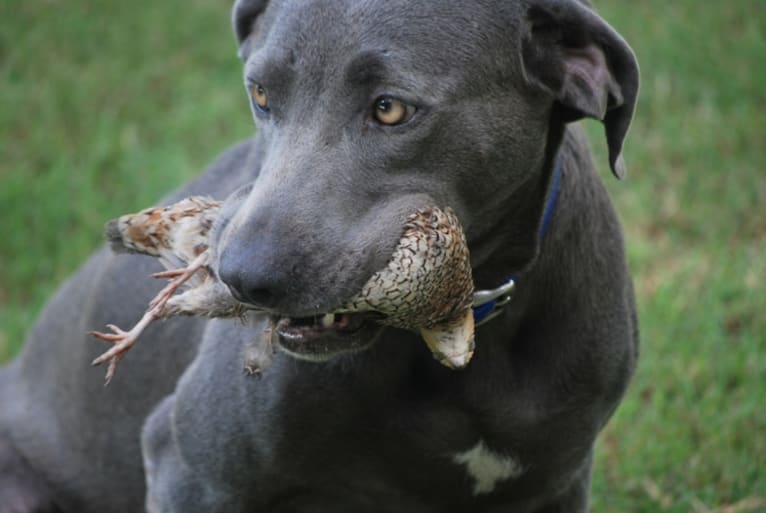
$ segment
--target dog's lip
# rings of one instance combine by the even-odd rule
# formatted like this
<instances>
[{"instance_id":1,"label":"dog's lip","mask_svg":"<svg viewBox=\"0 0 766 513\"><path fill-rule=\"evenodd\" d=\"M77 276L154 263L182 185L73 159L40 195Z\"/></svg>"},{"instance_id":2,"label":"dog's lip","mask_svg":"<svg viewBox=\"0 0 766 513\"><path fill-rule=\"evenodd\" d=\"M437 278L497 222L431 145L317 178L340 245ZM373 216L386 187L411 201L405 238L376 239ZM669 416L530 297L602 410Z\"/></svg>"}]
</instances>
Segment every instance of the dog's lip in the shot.
<instances>
[{"instance_id":1,"label":"dog's lip","mask_svg":"<svg viewBox=\"0 0 766 513\"><path fill-rule=\"evenodd\" d=\"M382 316L374 312L342 313L328 314L332 319L332 325L328 321L327 314L304 317L293 317L273 316L274 330L277 336L277 342L282 349L296 357L311 360L326 360L338 354L343 353L362 350L371 344L376 331L380 330L383 326L373 321L380 320Z\"/></svg>"},{"instance_id":2,"label":"dog's lip","mask_svg":"<svg viewBox=\"0 0 766 513\"><path fill-rule=\"evenodd\" d=\"M326 332L331 331L342 332L352 330L362 320L358 317L354 317L347 315L322 314L311 316L294 318L288 317L279 318L276 324L276 329L279 334L287 338L306 338L318 336ZM325 320L329 316L331 320L331 325L325 325Z\"/></svg>"}]
</instances>

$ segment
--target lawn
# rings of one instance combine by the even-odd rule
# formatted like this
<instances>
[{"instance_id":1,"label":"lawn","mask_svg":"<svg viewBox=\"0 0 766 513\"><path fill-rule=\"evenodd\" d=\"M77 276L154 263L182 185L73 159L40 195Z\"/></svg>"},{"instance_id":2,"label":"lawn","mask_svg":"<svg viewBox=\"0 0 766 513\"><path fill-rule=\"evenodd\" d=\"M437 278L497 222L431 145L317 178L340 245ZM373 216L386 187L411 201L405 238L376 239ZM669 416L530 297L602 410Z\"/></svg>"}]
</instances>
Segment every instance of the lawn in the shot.
<instances>
[{"instance_id":1,"label":"lawn","mask_svg":"<svg viewBox=\"0 0 766 513\"><path fill-rule=\"evenodd\" d=\"M643 81L638 111L626 147L629 178L619 183L608 172L600 125L588 122L597 159L625 226L630 261L637 287L643 343L640 367L626 399L600 440L594 476L593 512L749 513L766 511L766 140L766 5L762 0L728 2L596 0L601 13L632 43L641 64ZM137 2L2 0L0 16L0 362L13 356L47 297L100 242L104 219L148 205L195 173L225 147L253 132L229 27L228 0Z\"/></svg>"}]
</instances>

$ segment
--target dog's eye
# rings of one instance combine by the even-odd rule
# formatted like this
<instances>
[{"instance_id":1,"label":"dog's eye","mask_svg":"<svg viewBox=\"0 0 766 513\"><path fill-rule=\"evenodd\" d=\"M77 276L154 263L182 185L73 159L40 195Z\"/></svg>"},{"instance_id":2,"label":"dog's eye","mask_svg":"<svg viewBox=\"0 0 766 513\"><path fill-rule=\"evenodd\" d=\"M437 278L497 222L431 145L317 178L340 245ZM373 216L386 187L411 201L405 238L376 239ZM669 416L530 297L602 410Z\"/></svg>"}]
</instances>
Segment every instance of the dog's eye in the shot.
<instances>
[{"instance_id":1,"label":"dog's eye","mask_svg":"<svg viewBox=\"0 0 766 513\"><path fill-rule=\"evenodd\" d=\"M256 104L260 109L264 111L268 111L268 96L266 91L264 87L260 84L256 83L251 86L251 94Z\"/></svg>"},{"instance_id":2,"label":"dog's eye","mask_svg":"<svg viewBox=\"0 0 766 513\"><path fill-rule=\"evenodd\" d=\"M387 125L396 125L401 124L409 120L414 114L417 109L413 106L405 103L400 100L387 96L382 96L375 100L373 113L376 120L381 123Z\"/></svg>"}]
</instances>

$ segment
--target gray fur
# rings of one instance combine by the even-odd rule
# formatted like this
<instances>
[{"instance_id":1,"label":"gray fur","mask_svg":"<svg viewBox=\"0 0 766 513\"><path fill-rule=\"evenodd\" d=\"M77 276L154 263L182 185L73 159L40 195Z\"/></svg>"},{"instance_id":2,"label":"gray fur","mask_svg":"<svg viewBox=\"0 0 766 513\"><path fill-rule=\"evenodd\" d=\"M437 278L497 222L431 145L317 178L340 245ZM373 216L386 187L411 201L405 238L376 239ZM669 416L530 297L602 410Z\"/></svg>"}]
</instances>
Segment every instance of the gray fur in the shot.
<instances>
[{"instance_id":1,"label":"gray fur","mask_svg":"<svg viewBox=\"0 0 766 513\"><path fill-rule=\"evenodd\" d=\"M227 284L251 302L281 314L299 316L329 311L354 294L391 253L403 219L417 208L432 205L453 207L463 225L471 251L476 288L494 288L512 273L520 276L513 302L502 316L477 329L475 358L464 371L451 371L434 362L426 346L411 333L383 327L320 364L253 350L257 337L269 336L267 319L257 316L247 323L184 317L156 324L121 364L119 375L108 389L102 388L102 372L87 365L103 349L85 333L109 322L127 326L138 318L157 285L147 274L158 269L150 258L99 251L56 295L41 316L21 355L0 373L0 512L35 510L24 504L40 504L43 511L122 511L209 512L447 512L452 511L541 513L586 511L593 441L616 407L632 374L638 351L635 305L619 226L579 128L565 124L585 116L603 118L614 174L623 174L619 155L634 108L639 71L627 44L585 4L571 0L494 0L421 2L370 0L281 1L239 0L234 9L234 25L246 76L263 84L269 92L270 116L256 115L259 135L224 154L197 180L168 199L199 193L227 199L214 232L214 267ZM518 477L499 483L492 493L474 497L471 480L451 458L481 441L493 452L515 458L525 471ZM418 113L405 126L380 127L369 120L374 98L387 93L418 105ZM561 192L549 231L541 242L536 237L557 154L563 162ZM274 361L258 380L242 371L261 356Z\"/></svg>"}]
</instances>

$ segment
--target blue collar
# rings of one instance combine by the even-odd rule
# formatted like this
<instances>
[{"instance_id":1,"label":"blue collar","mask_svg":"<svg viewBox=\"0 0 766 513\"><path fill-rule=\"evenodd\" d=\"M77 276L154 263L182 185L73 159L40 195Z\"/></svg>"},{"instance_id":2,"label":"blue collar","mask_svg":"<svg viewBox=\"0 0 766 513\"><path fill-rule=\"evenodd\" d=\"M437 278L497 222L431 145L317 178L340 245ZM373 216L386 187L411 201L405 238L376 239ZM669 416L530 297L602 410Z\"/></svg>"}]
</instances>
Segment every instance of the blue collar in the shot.
<instances>
[{"instance_id":1,"label":"blue collar","mask_svg":"<svg viewBox=\"0 0 766 513\"><path fill-rule=\"evenodd\" d=\"M510 301L512 292L518 279L518 275L513 275L497 289L475 291L473 298L474 325L480 325L499 315L502 311L502 307ZM549 229L559 194L562 171L562 160L560 155L556 160L552 186L543 214L542 221L538 233L538 240L542 240Z\"/></svg>"}]
</instances>

